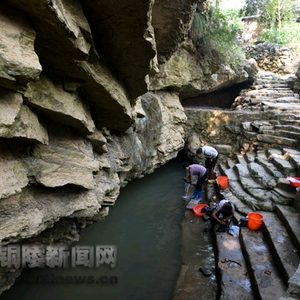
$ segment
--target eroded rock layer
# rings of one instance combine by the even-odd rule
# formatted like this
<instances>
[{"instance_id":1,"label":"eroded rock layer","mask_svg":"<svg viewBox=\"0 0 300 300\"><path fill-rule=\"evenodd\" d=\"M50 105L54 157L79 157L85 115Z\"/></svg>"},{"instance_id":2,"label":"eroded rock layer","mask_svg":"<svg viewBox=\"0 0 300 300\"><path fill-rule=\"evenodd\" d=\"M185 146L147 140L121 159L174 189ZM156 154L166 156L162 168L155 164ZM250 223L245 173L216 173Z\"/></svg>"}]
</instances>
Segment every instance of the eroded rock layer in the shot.
<instances>
[{"instance_id":1,"label":"eroded rock layer","mask_svg":"<svg viewBox=\"0 0 300 300\"><path fill-rule=\"evenodd\" d=\"M143 177L176 156L184 147L187 129L187 117L179 98L204 93L247 80L248 74L242 66L237 72L225 63L213 70L205 63L193 58L195 50L187 40L187 33L198 4L204 2L195 0L183 1L149 1L31 0L3 0L0 5L0 176L0 242L4 245L37 237L51 227L59 239L63 234L53 225L66 224L75 217L83 227L91 220L97 220L106 216L118 197L121 188L133 179ZM7 289L12 283L14 275L3 274L0 291ZM49 234L49 242L56 238ZM74 228L70 225L71 233Z\"/></svg>"}]
</instances>

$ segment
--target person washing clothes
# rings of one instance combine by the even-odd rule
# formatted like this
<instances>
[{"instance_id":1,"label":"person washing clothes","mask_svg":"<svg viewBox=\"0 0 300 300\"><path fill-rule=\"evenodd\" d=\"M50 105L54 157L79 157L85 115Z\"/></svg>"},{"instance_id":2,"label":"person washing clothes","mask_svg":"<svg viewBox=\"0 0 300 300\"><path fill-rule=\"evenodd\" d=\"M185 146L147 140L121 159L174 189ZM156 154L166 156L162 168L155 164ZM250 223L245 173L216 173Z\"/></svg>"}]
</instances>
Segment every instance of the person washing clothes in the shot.
<instances>
[{"instance_id":1,"label":"person washing clothes","mask_svg":"<svg viewBox=\"0 0 300 300\"><path fill-rule=\"evenodd\" d=\"M205 167L206 167L209 174L213 172L218 159L218 151L214 148L210 146L204 146L202 147L197 149L196 154L196 155L200 157L203 154L206 159L205 162Z\"/></svg>"},{"instance_id":2,"label":"person washing clothes","mask_svg":"<svg viewBox=\"0 0 300 300\"><path fill-rule=\"evenodd\" d=\"M188 173L187 179L191 182L194 177L197 180L194 185L195 185L194 191L190 199L195 199L197 196L198 203L200 203L202 198L202 186L205 181L207 177L207 171L205 167L201 165L197 164L190 164L186 162L184 164L183 162L183 167Z\"/></svg>"},{"instance_id":3,"label":"person washing clothes","mask_svg":"<svg viewBox=\"0 0 300 300\"><path fill-rule=\"evenodd\" d=\"M235 209L233 204L229 201L225 199L222 199L217 205L214 209L211 216L212 226L212 227L219 222L220 226L217 231L223 232L226 231L226 228L229 223L232 219L234 215Z\"/></svg>"}]
</instances>

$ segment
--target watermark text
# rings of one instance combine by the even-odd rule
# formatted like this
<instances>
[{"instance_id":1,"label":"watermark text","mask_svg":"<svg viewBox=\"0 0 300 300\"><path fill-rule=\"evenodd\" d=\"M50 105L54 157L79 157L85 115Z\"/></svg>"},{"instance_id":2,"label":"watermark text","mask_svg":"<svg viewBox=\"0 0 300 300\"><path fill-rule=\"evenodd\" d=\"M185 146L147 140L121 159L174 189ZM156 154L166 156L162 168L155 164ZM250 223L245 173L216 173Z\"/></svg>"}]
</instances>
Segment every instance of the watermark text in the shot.
<instances>
[{"instance_id":1,"label":"watermark text","mask_svg":"<svg viewBox=\"0 0 300 300\"><path fill-rule=\"evenodd\" d=\"M113 268L116 266L117 252L116 247L111 245L81 246L77 246L69 248L67 245L55 244L51 245L33 244L25 244L21 245L15 244L10 244L0 248L0 267L13 268L17 269L21 267L23 268L27 267L32 268L38 267L39 268L47 267L54 268L56 267L61 268L67 268L71 267L74 268L77 266L91 268L95 267L97 268L103 265L107 265Z\"/></svg>"},{"instance_id":2,"label":"watermark text","mask_svg":"<svg viewBox=\"0 0 300 300\"><path fill-rule=\"evenodd\" d=\"M52 285L56 284L63 285L94 285L107 286L116 285L118 282L118 276L101 276L81 275L75 276L77 275L61 276L53 274L42 276L22 276L16 279L16 284L35 285L48 285L46 284Z\"/></svg>"}]
</instances>

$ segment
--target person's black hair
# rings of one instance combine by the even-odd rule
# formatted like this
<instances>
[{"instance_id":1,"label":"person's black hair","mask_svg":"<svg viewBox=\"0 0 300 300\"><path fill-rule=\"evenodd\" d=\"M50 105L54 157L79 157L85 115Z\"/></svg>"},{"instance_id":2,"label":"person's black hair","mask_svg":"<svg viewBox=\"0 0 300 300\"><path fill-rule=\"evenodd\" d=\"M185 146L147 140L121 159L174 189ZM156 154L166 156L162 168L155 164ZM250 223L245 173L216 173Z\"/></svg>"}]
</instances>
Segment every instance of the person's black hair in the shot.
<instances>
[{"instance_id":1,"label":"person's black hair","mask_svg":"<svg viewBox=\"0 0 300 300\"><path fill-rule=\"evenodd\" d=\"M198 148L196 152L196 154L202 154L202 148Z\"/></svg>"},{"instance_id":2,"label":"person's black hair","mask_svg":"<svg viewBox=\"0 0 300 300\"><path fill-rule=\"evenodd\" d=\"M228 202L224 204L223 207L224 211L229 212L233 211L232 206L230 202Z\"/></svg>"},{"instance_id":3,"label":"person's black hair","mask_svg":"<svg viewBox=\"0 0 300 300\"><path fill-rule=\"evenodd\" d=\"M183 166L184 170L186 167L189 167L189 163L188 162L184 162L182 166Z\"/></svg>"}]
</instances>

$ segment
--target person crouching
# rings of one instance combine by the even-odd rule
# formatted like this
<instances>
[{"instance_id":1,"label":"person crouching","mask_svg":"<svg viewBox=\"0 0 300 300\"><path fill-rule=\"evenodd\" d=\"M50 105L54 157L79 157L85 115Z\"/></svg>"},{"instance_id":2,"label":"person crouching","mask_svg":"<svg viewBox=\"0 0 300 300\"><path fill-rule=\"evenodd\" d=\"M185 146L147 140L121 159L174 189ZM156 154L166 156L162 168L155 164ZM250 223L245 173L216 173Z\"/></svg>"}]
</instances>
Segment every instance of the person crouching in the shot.
<instances>
[{"instance_id":1,"label":"person crouching","mask_svg":"<svg viewBox=\"0 0 300 300\"><path fill-rule=\"evenodd\" d=\"M219 223L220 225L218 229L216 230L219 232L225 232L227 227L229 226L232 219L234 215L235 209L233 204L229 201L225 199L222 199L217 205L214 209L211 216L212 228L215 224Z\"/></svg>"}]
</instances>

